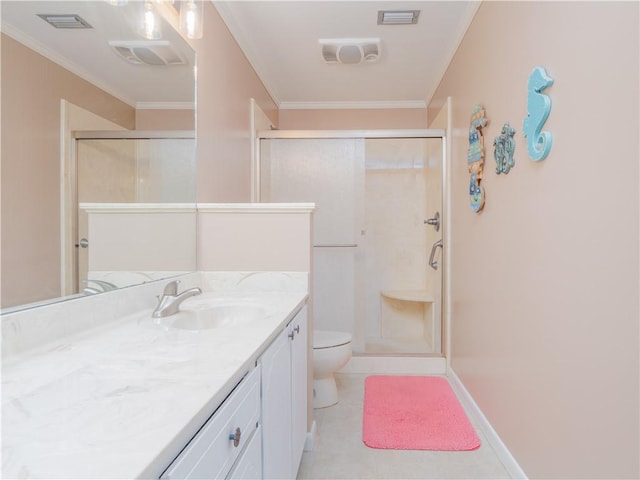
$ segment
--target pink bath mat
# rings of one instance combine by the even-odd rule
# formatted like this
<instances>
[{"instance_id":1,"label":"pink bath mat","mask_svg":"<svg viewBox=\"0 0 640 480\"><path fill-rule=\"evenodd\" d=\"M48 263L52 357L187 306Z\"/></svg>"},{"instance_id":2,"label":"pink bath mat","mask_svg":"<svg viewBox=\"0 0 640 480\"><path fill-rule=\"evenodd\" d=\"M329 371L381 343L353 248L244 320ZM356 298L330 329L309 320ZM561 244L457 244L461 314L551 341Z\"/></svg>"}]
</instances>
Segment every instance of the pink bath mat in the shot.
<instances>
[{"instance_id":1,"label":"pink bath mat","mask_svg":"<svg viewBox=\"0 0 640 480\"><path fill-rule=\"evenodd\" d=\"M364 414L363 421L363 441L369 447L383 449L426 450L472 450L480 447L480 441L450 386L446 378L425 376L380 376L368 376L365 380Z\"/></svg>"}]
</instances>

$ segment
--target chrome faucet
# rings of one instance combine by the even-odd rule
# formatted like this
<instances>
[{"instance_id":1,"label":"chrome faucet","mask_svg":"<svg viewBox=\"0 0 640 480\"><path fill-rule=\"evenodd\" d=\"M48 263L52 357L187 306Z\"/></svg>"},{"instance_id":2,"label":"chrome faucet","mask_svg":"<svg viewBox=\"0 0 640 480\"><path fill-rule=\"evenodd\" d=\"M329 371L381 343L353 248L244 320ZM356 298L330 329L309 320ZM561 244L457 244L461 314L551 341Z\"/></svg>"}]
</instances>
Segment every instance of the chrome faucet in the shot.
<instances>
[{"instance_id":1,"label":"chrome faucet","mask_svg":"<svg viewBox=\"0 0 640 480\"><path fill-rule=\"evenodd\" d=\"M159 303L158 305L152 314L152 317L157 318L169 316L178 312L180 304L186 299L192 296L197 295L202 293L201 289L197 287L186 290L178 295L177 291L179 281L172 281L165 286L162 297L159 298Z\"/></svg>"}]
</instances>

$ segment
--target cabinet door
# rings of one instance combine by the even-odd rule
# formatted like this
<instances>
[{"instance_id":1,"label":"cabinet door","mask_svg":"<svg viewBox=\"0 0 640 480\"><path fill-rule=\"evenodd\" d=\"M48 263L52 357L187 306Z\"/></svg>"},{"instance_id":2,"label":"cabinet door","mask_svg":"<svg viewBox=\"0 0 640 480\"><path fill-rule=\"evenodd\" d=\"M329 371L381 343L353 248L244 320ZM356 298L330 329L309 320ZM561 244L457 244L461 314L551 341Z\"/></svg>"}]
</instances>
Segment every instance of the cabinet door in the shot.
<instances>
[{"instance_id":1,"label":"cabinet door","mask_svg":"<svg viewBox=\"0 0 640 480\"><path fill-rule=\"evenodd\" d=\"M262 478L262 470L261 429L258 428L251 439L227 478L227 480L254 480Z\"/></svg>"},{"instance_id":2,"label":"cabinet door","mask_svg":"<svg viewBox=\"0 0 640 480\"><path fill-rule=\"evenodd\" d=\"M291 343L292 389L292 467L293 479L297 474L305 444L307 429L307 340L307 307L305 306L297 315L291 323L289 328L295 333Z\"/></svg>"},{"instance_id":3,"label":"cabinet door","mask_svg":"<svg viewBox=\"0 0 640 480\"><path fill-rule=\"evenodd\" d=\"M263 443L263 479L288 479L293 478L291 456L292 449L291 426L291 368L289 335L289 326L277 338L262 356L260 362L262 366L262 421Z\"/></svg>"}]
</instances>

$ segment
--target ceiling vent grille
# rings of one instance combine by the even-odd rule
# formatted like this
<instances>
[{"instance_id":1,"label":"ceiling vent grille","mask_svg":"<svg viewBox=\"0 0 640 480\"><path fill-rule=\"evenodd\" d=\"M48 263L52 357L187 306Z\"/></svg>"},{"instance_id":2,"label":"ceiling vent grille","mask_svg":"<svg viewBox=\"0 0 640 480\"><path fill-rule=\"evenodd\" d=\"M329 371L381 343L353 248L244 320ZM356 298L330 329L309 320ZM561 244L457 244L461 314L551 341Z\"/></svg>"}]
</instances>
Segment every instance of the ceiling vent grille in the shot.
<instances>
[{"instance_id":1,"label":"ceiling vent grille","mask_svg":"<svg viewBox=\"0 0 640 480\"><path fill-rule=\"evenodd\" d=\"M420 10L406 10L404 11L378 11L378 25L408 25L417 23L420 12Z\"/></svg>"},{"instance_id":2,"label":"ceiling vent grille","mask_svg":"<svg viewBox=\"0 0 640 480\"><path fill-rule=\"evenodd\" d=\"M110 41L109 44L117 55L122 59L131 64L138 65L151 65L155 66L178 65L182 65L186 64L184 57L173 47L169 41Z\"/></svg>"},{"instance_id":3,"label":"ceiling vent grille","mask_svg":"<svg viewBox=\"0 0 640 480\"><path fill-rule=\"evenodd\" d=\"M41 18L54 27L61 29L89 29L94 28L89 23L77 14L38 14L37 16Z\"/></svg>"},{"instance_id":4,"label":"ceiling vent grille","mask_svg":"<svg viewBox=\"0 0 640 480\"><path fill-rule=\"evenodd\" d=\"M320 39L319 42L321 46L323 59L327 63L355 64L364 63L374 63L378 61L380 53L380 39L376 38L370 38L368 39Z\"/></svg>"}]
</instances>

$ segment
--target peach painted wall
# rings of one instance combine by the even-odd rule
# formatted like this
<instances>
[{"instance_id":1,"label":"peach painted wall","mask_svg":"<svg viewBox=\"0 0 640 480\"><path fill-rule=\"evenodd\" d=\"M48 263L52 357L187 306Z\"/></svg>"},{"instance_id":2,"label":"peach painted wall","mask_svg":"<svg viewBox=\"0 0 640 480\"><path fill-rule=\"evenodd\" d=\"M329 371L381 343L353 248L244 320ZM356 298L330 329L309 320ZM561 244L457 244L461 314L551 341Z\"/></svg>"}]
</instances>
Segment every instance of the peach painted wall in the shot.
<instances>
[{"instance_id":1,"label":"peach painted wall","mask_svg":"<svg viewBox=\"0 0 640 480\"><path fill-rule=\"evenodd\" d=\"M2 306L17 305L60 296L60 279L60 101L64 99L127 128L133 128L135 120L134 109L22 45L6 35L2 35L1 69L2 73L2 143L1 147L2 169L2 276L4 280L2 287ZM35 289L36 284L43 286Z\"/></svg>"},{"instance_id":2,"label":"peach painted wall","mask_svg":"<svg viewBox=\"0 0 640 480\"><path fill-rule=\"evenodd\" d=\"M529 478L639 478L639 207L638 202L639 6L638 2L483 2L436 92L433 104L452 96L452 245L451 258L452 312L451 365ZM544 129L553 133L553 146L546 160L535 163L528 158L521 125L526 113L528 75L540 64L556 82L544 92L551 96L552 108ZM485 176L486 208L478 215L469 208L466 156L469 119L475 102L484 104L490 124L483 130L486 148ZM506 120L516 129L516 165L509 175L495 175L492 142Z\"/></svg>"},{"instance_id":3,"label":"peach painted wall","mask_svg":"<svg viewBox=\"0 0 640 480\"><path fill-rule=\"evenodd\" d=\"M195 130L195 112L191 109L174 109L136 109L136 130Z\"/></svg>"},{"instance_id":4,"label":"peach painted wall","mask_svg":"<svg viewBox=\"0 0 640 480\"><path fill-rule=\"evenodd\" d=\"M116 208L112 211L102 207L101 211L93 211L88 214L88 229L91 246L89 250L89 271L115 271L134 272L138 271L187 272L195 270L196 254L194 247L196 240L196 209L171 212L166 209L158 211L146 212L141 208L137 211Z\"/></svg>"},{"instance_id":5,"label":"peach painted wall","mask_svg":"<svg viewBox=\"0 0 640 480\"><path fill-rule=\"evenodd\" d=\"M197 73L197 116L198 202L251 202L251 184L250 99L253 98L274 124L278 124L278 114L276 106L219 15L212 2L205 2L204 21L204 35L202 39L189 42L196 51L198 68Z\"/></svg>"},{"instance_id":6,"label":"peach painted wall","mask_svg":"<svg viewBox=\"0 0 640 480\"><path fill-rule=\"evenodd\" d=\"M311 212L263 212L258 208L251 210L251 205L237 206L247 211L215 211L207 211L206 206L198 205L198 257L199 269L205 271L290 271L311 272Z\"/></svg>"},{"instance_id":7,"label":"peach painted wall","mask_svg":"<svg viewBox=\"0 0 640 480\"><path fill-rule=\"evenodd\" d=\"M313 110L291 109L284 109L279 111L279 128L285 130L328 130L351 129L425 129L427 124L426 109L319 109Z\"/></svg>"}]
</instances>

